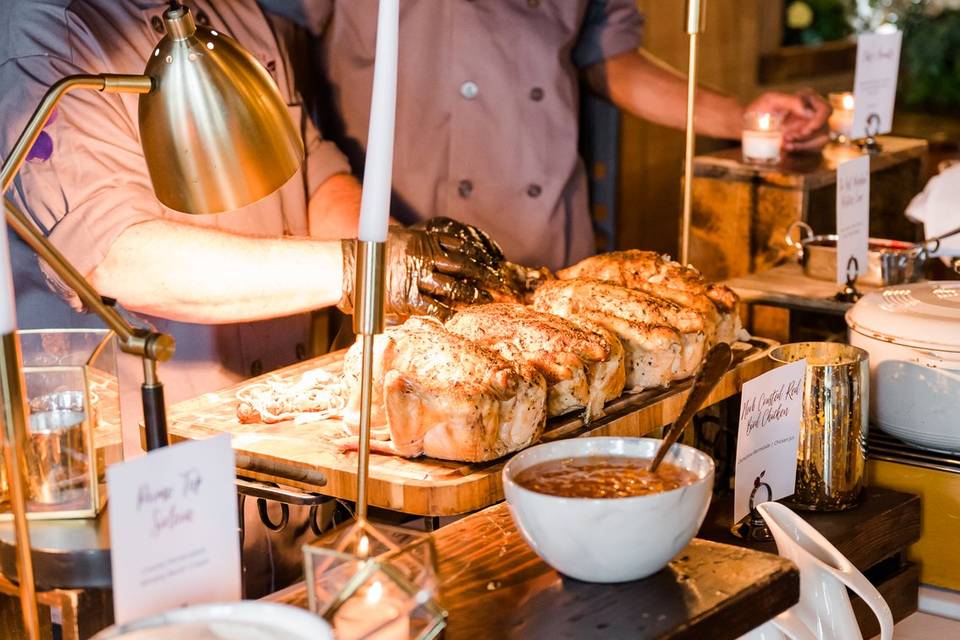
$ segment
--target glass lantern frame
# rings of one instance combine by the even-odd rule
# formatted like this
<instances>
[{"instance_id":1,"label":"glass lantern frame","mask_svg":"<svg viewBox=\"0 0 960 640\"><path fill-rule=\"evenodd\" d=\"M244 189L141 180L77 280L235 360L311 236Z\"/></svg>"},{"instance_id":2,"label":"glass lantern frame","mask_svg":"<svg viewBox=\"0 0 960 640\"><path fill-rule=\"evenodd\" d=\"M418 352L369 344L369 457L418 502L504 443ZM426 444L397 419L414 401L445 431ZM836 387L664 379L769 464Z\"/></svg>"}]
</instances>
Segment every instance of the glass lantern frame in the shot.
<instances>
[{"instance_id":1,"label":"glass lantern frame","mask_svg":"<svg viewBox=\"0 0 960 640\"><path fill-rule=\"evenodd\" d=\"M28 397L28 442L34 443L32 424L33 409L32 380L35 376L63 377L68 380L77 380L81 389L71 389L62 393L81 392L83 407L83 417L79 424L86 469L82 475L81 495L75 501L39 507L37 502L28 495L27 516L29 520L87 519L97 517L106 505L106 492L103 480L107 465L122 460L122 444L98 441L98 431L105 420L115 420L117 433L120 429L119 386L117 367L118 346L113 332L105 329L70 328L66 329L41 329L21 330L17 332L24 355L23 371ZM43 341L46 336L65 336L68 344L66 349L75 359L73 363L28 364L34 361L29 350L31 340ZM84 355L71 342L83 334L96 338L96 345ZM42 484L32 460L26 460L29 486ZM10 522L14 517L8 501L4 500L6 510L0 512L0 522ZM102 363L102 358L109 358L110 371L94 365ZM38 457L31 445L23 455ZM5 494L6 486L0 488ZM96 386L100 393L93 390Z\"/></svg>"}]
</instances>

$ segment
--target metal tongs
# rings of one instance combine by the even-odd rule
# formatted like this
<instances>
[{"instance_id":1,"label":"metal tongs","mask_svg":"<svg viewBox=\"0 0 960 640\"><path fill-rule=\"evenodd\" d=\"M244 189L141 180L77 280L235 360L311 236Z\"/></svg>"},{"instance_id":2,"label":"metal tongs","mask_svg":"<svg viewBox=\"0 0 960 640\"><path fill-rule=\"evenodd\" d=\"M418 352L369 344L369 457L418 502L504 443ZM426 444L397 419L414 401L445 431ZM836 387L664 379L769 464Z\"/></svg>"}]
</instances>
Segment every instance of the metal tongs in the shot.
<instances>
[{"instance_id":1,"label":"metal tongs","mask_svg":"<svg viewBox=\"0 0 960 640\"><path fill-rule=\"evenodd\" d=\"M728 370L732 362L732 352L730 346L725 343L719 343L712 348L706 356L704 365L698 374L679 416L667 432L660 447L651 463L650 471L654 473L669 450L701 407L722 377Z\"/></svg>"}]
</instances>

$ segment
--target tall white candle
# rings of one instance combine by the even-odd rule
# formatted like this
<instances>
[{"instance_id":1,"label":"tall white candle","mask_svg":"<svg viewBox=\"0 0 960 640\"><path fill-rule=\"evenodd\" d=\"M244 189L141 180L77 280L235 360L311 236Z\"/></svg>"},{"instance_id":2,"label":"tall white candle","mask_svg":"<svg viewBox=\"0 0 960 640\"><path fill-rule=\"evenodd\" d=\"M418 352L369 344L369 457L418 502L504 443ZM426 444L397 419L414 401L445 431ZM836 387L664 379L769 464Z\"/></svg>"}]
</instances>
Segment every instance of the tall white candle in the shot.
<instances>
[{"instance_id":1,"label":"tall white candle","mask_svg":"<svg viewBox=\"0 0 960 640\"><path fill-rule=\"evenodd\" d=\"M378 17L373 85L358 236L361 241L386 241L389 215L392 175L396 98L399 21L399 0L380 0Z\"/></svg>"},{"instance_id":2,"label":"tall white candle","mask_svg":"<svg viewBox=\"0 0 960 640\"><path fill-rule=\"evenodd\" d=\"M8 230L5 222L0 221L0 261L0 334L8 334L16 330L15 296L13 283L12 270L8 238Z\"/></svg>"}]
</instances>

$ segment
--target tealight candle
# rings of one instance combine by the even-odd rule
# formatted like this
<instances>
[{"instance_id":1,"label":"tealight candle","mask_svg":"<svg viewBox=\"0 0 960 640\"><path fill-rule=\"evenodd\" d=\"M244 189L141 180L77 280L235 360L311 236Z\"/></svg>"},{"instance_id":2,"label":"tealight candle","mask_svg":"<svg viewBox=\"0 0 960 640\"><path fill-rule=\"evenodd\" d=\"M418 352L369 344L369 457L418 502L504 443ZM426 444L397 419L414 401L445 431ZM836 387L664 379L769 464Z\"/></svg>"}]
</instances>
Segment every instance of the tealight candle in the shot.
<instances>
[{"instance_id":1,"label":"tealight candle","mask_svg":"<svg viewBox=\"0 0 960 640\"><path fill-rule=\"evenodd\" d=\"M742 141L742 154L745 162L764 164L771 164L779 162L782 144L781 118L775 114L767 113L752 113L746 113L743 120Z\"/></svg>"},{"instance_id":2,"label":"tealight candle","mask_svg":"<svg viewBox=\"0 0 960 640\"><path fill-rule=\"evenodd\" d=\"M410 620L401 602L385 596L383 583L375 581L361 593L346 601L338 610L334 617L334 626L337 640L410 640Z\"/></svg>"},{"instance_id":3,"label":"tealight candle","mask_svg":"<svg viewBox=\"0 0 960 640\"><path fill-rule=\"evenodd\" d=\"M832 111L828 121L831 139L843 143L850 141L852 137L852 129L854 114L854 95L850 92L832 93L828 96Z\"/></svg>"}]
</instances>

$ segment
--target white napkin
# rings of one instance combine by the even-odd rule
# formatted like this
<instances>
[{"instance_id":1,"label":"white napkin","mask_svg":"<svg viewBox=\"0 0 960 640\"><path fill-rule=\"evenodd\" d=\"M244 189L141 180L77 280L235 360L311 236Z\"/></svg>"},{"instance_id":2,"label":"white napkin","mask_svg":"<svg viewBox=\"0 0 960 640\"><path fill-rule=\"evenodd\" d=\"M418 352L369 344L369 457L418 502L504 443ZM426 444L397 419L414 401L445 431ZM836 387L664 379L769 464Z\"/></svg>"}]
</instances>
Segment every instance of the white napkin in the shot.
<instances>
[{"instance_id":1,"label":"white napkin","mask_svg":"<svg viewBox=\"0 0 960 640\"><path fill-rule=\"evenodd\" d=\"M960 226L960 162L947 167L942 172L930 179L924 190L911 201L904 214L910 219L923 224L926 238L931 238ZM938 251L932 255L944 257L960 256L960 234L943 240Z\"/></svg>"}]
</instances>

